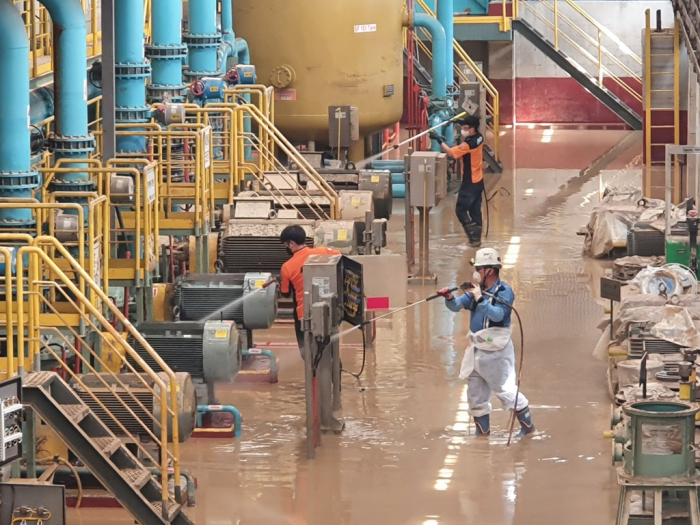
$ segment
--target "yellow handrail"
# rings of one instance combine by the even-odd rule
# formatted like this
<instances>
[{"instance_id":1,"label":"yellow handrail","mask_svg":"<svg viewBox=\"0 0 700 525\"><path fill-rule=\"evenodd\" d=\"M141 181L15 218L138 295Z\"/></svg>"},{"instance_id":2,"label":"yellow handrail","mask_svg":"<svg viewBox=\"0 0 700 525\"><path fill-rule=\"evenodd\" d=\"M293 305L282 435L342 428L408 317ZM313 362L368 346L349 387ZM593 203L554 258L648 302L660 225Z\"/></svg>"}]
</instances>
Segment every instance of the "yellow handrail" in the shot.
<instances>
[{"instance_id":1,"label":"yellow handrail","mask_svg":"<svg viewBox=\"0 0 700 525\"><path fill-rule=\"evenodd\" d=\"M458 41L453 38L453 47L459 58L468 66L475 76L478 81L492 100L490 103L487 99L486 113L491 117L491 127L494 137L494 155L496 160L500 160L500 97L498 91L482 71L477 66ZM416 0L417 3L425 13L433 17L436 16L424 0ZM432 54L423 42L421 38L416 38L416 42L427 55L432 59ZM468 80L456 63L454 68L457 75L464 81ZM427 40L432 41L431 35L424 29L420 29ZM506 4L504 0L503 11L504 24L507 17Z\"/></svg>"},{"instance_id":2,"label":"yellow handrail","mask_svg":"<svg viewBox=\"0 0 700 525\"><path fill-rule=\"evenodd\" d=\"M619 75L614 72L605 63L605 59L619 69L641 87L641 77L606 48L603 44L603 36L608 37L628 56L635 62L641 65L641 59L619 40L616 35L599 23L572 0L562 0L589 23L594 26L595 36L590 35L568 17L560 12L559 0L537 0L537 2L524 2L523 4L536 18L553 31L553 42L556 50L560 49L560 39L564 39L572 48L595 66L596 70L596 79L599 86L604 88L604 78L609 77L632 97L641 103L643 98L638 89L628 83ZM584 43L593 47L595 55L590 52L562 30L560 22L568 26L584 38ZM553 21L535 8L534 3L541 3L553 16ZM519 0L514 0L514 13L518 11Z\"/></svg>"},{"instance_id":3,"label":"yellow handrail","mask_svg":"<svg viewBox=\"0 0 700 525\"><path fill-rule=\"evenodd\" d=\"M146 385L161 400L160 423L160 440L150 433L161 449L160 467L162 483L162 498L164 503L169 500L167 485L169 461L173 462L175 479L179 479L180 463L179 456L176 377L174 373L141 335L112 303L108 297L67 250L55 237L41 236L34 238L26 236L27 245L20 247L16 256L16 285L17 309L16 324L12 315L8 316L8 338L17 337L17 349L25 348L24 310L27 306L27 340L31 357L36 361L42 346L47 347L41 338L41 333L48 330L61 334L54 328L42 326L41 317L42 306L62 316L43 294L43 290L52 286L57 288L68 302L73 305L78 313L85 309L81 316L97 335L107 333L150 379L157 388L157 392ZM40 246L51 245L69 265L76 278L97 295L103 307L119 320L128 334L135 339L164 372L170 386L166 385L160 375L155 373L102 314L100 310L90 302L76 285ZM101 358L70 325L66 326L100 364L107 368ZM18 235L0 234L0 242L6 243L21 240ZM23 351L18 351L18 370L23 370L25 366L25 356ZM92 394L93 398L116 422L125 431L124 427L108 409ZM172 453L168 446L168 421L172 426ZM41 277L48 271L54 276L54 280L45 280ZM77 352L76 346L63 336L64 343ZM5 271L6 286L12 283L12 276ZM0 252L7 257L11 254L8 249L0 247ZM84 362L85 366L95 373L96 371L89 362ZM10 301L13 294L6 292L6 301ZM109 372L112 377L120 382L115 373ZM27 274L27 286L25 286L25 263ZM134 370L124 357L124 364ZM72 376L82 384L79 378L71 372ZM52 352L60 362L61 357ZM16 326L16 334L11 333ZM62 364L69 370L67 363Z\"/></svg>"}]
</instances>

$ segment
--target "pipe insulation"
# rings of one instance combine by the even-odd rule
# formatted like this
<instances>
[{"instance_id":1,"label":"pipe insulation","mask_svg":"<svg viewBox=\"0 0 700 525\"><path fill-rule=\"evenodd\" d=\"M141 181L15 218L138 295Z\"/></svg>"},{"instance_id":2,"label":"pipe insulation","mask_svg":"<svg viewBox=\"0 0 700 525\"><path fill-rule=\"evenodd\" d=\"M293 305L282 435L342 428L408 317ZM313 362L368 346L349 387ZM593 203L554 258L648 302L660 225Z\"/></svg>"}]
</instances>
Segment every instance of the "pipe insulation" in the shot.
<instances>
[{"instance_id":1,"label":"pipe insulation","mask_svg":"<svg viewBox=\"0 0 700 525\"><path fill-rule=\"evenodd\" d=\"M86 159L95 148L95 139L88 131L88 112L87 108L88 88L86 64L87 60L86 31L85 16L80 0L39 0L49 13L53 24L54 60L54 89L55 111L54 133L47 143L56 160L65 158L74 159ZM72 189L87 189L92 187L88 180L87 173L72 173L68 174L57 174L52 184L52 190L65 189L65 184L71 184Z\"/></svg>"},{"instance_id":2,"label":"pipe insulation","mask_svg":"<svg viewBox=\"0 0 700 525\"><path fill-rule=\"evenodd\" d=\"M151 103L164 101L177 102L183 101L185 86L182 81L182 68L187 48L183 45L181 32L183 7L182 0L152 0L152 44L145 47L146 55L150 60L152 69L151 82L147 89L147 100Z\"/></svg>"},{"instance_id":3,"label":"pipe insulation","mask_svg":"<svg viewBox=\"0 0 700 525\"><path fill-rule=\"evenodd\" d=\"M31 155L29 121L30 104L29 95L29 46L24 22L20 14L10 0L0 0L0 198L32 198L32 190L40 186L40 178L37 172L31 169ZM34 223L30 209L0 209L0 230L3 224L11 223L16 226L18 222L30 226Z\"/></svg>"},{"instance_id":4,"label":"pipe insulation","mask_svg":"<svg viewBox=\"0 0 700 525\"><path fill-rule=\"evenodd\" d=\"M117 124L132 123L144 123L149 121L150 107L146 105L146 92L145 83L150 74L150 65L145 61L143 24L144 16L144 0L118 0L114 5L115 33L115 100L116 104L115 115ZM146 138L141 136L117 136L117 151L128 153L146 152Z\"/></svg>"},{"instance_id":5,"label":"pipe insulation","mask_svg":"<svg viewBox=\"0 0 700 525\"><path fill-rule=\"evenodd\" d=\"M189 26L189 32L182 36L187 46L188 54L188 69L183 74L192 82L203 77L217 77L221 75L218 65L218 50L222 40L222 36L217 27L217 0L189 0L188 4Z\"/></svg>"}]
</instances>

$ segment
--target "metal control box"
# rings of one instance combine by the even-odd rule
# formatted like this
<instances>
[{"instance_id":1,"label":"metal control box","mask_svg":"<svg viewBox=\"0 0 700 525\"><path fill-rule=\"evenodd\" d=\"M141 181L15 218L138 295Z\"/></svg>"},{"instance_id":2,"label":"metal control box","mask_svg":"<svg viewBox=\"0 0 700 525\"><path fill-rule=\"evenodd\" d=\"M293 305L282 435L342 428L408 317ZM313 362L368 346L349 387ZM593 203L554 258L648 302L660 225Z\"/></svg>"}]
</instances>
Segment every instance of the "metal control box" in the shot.
<instances>
[{"instance_id":1,"label":"metal control box","mask_svg":"<svg viewBox=\"0 0 700 525\"><path fill-rule=\"evenodd\" d=\"M328 112L329 122L329 145L333 148L341 147L342 148L349 148L352 144L360 139L359 126L359 112L357 107L353 106L329 106Z\"/></svg>"},{"instance_id":2,"label":"metal control box","mask_svg":"<svg viewBox=\"0 0 700 525\"><path fill-rule=\"evenodd\" d=\"M410 157L410 175L409 179L410 189L410 206L431 208L437 206L442 198L446 197L447 187L447 158L445 153L435 152L415 152Z\"/></svg>"},{"instance_id":3,"label":"metal control box","mask_svg":"<svg viewBox=\"0 0 700 525\"><path fill-rule=\"evenodd\" d=\"M332 324L338 326L342 320L354 325L358 325L364 321L364 313L363 280L362 264L347 257L339 255L311 255L305 263L303 268L304 284L304 291L309 293L311 297L311 304L316 303L333 295L337 298L336 302L339 311L332 313Z\"/></svg>"}]
</instances>

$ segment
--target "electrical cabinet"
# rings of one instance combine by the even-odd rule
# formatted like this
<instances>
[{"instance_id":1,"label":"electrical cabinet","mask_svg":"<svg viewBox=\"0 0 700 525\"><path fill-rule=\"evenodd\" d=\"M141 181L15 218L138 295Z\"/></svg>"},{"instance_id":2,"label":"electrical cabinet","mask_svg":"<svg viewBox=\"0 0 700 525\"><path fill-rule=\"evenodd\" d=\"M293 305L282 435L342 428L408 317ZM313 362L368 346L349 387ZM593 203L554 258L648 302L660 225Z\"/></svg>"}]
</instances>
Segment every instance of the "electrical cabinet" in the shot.
<instances>
[{"instance_id":1,"label":"electrical cabinet","mask_svg":"<svg viewBox=\"0 0 700 525\"><path fill-rule=\"evenodd\" d=\"M442 198L446 197L447 189L447 157L445 153L437 152L415 152L410 157L410 174L409 178L410 190L410 206L431 208L437 206Z\"/></svg>"}]
</instances>

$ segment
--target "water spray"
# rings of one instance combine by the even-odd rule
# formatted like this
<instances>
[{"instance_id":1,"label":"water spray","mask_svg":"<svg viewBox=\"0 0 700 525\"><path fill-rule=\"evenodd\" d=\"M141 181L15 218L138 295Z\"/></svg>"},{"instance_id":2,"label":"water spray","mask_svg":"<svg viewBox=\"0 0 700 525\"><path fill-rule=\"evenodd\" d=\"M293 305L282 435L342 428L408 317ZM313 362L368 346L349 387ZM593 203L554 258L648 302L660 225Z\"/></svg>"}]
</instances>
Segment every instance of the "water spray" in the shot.
<instances>
[{"instance_id":1,"label":"water spray","mask_svg":"<svg viewBox=\"0 0 700 525\"><path fill-rule=\"evenodd\" d=\"M200 321L207 321L216 317L219 315L223 315L223 312L232 307L233 307L258 293L258 292L266 290L268 287L277 282L275 279L270 279L264 283L261 287L255 289L250 293L241 297L235 299L211 313L207 315L200 319Z\"/></svg>"},{"instance_id":2,"label":"water spray","mask_svg":"<svg viewBox=\"0 0 700 525\"><path fill-rule=\"evenodd\" d=\"M404 145L409 143L444 126L451 124L463 117L467 115L467 112L463 112L428 129L385 150L379 153L366 158L356 163L356 167L359 169L363 169L369 163L382 157L388 153L399 148Z\"/></svg>"}]
</instances>

